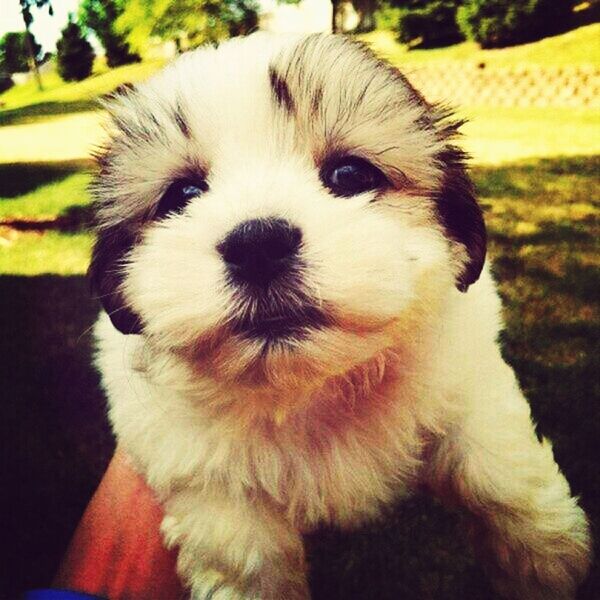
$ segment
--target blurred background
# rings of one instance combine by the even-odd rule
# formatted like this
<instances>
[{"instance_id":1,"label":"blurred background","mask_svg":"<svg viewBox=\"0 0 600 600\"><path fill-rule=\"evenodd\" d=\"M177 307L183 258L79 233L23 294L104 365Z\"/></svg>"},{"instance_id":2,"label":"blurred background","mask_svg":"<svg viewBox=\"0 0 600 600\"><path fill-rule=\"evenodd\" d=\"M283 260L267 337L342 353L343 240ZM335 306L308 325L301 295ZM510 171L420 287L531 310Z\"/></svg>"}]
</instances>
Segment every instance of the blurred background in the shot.
<instances>
[{"instance_id":1,"label":"blurred background","mask_svg":"<svg viewBox=\"0 0 600 600\"><path fill-rule=\"evenodd\" d=\"M105 402L91 360L90 328L98 312L85 279L91 248L87 186L94 170L88 152L103 137L97 99L121 85L143 80L182 51L255 31L335 31L358 37L400 68L430 101L449 101L465 119L463 146L473 155L473 174L490 232L490 255L504 301L507 326L503 339L505 357L515 368L542 433L554 440L555 456L595 524L600 523L600 469L598 447L600 436L600 278L598 182L600 157L600 1L558 0L284 0L0 0L0 501L0 598L16 598L23 589L48 584L77 522L114 449L105 414ZM419 496L386 515L385 521L348 534L323 529L307 539L314 600L357 599L494 599L480 567L465 544L460 517ZM600 599L600 572L596 565L578 597Z\"/></svg>"}]
</instances>

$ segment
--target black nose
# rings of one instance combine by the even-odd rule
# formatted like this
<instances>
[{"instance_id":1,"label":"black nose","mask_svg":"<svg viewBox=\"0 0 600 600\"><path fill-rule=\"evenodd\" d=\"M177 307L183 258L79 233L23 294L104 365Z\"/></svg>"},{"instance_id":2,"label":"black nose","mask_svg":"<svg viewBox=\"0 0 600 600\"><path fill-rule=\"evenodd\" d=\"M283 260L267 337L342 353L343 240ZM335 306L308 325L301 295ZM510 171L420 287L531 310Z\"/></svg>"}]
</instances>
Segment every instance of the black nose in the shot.
<instances>
[{"instance_id":1,"label":"black nose","mask_svg":"<svg viewBox=\"0 0 600 600\"><path fill-rule=\"evenodd\" d=\"M297 257L302 237L301 231L286 220L277 218L267 218L265 219L254 219L243 222L230 232L227 236L217 247L225 262L231 276L236 283L244 283L266 287L273 281L287 272L297 263Z\"/></svg>"}]
</instances>

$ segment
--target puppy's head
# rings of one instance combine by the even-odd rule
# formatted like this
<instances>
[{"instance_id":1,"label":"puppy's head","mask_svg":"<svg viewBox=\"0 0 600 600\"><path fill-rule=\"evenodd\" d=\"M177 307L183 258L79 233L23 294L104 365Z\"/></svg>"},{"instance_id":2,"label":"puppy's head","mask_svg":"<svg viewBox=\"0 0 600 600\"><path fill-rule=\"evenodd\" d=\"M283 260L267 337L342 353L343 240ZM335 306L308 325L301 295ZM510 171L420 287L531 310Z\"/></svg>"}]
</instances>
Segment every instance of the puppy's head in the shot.
<instances>
[{"instance_id":1,"label":"puppy's head","mask_svg":"<svg viewBox=\"0 0 600 600\"><path fill-rule=\"evenodd\" d=\"M101 172L92 189L97 203L98 236L91 266L92 282L115 327L125 334L143 334L154 347L177 354L215 378L245 385L308 383L348 371L384 350L414 339L426 318L456 287L463 293L478 278L485 257L485 228L463 165L463 154L451 143L457 127L441 112L428 105L399 72L347 38L321 35L284 39L259 34L186 54L153 79L110 100L114 129L100 160Z\"/></svg>"}]
</instances>

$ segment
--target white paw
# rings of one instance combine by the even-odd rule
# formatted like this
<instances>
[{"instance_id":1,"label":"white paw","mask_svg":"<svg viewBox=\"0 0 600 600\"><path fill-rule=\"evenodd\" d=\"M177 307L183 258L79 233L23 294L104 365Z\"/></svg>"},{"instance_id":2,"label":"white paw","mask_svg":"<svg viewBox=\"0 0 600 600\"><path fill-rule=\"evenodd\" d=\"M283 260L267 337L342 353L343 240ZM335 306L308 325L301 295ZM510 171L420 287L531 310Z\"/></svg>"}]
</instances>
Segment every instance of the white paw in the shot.
<instances>
[{"instance_id":1,"label":"white paw","mask_svg":"<svg viewBox=\"0 0 600 600\"><path fill-rule=\"evenodd\" d=\"M494 577L497 589L503 597L513 600L570 600L574 598L577 588L588 572L592 558L591 539L587 520L582 510L577 505L572 512L574 516L570 529L563 531L555 530L551 533L543 530L538 522L538 529L524 527L518 545L514 543L510 546L497 540L494 545L499 568Z\"/></svg>"},{"instance_id":2,"label":"white paw","mask_svg":"<svg viewBox=\"0 0 600 600\"><path fill-rule=\"evenodd\" d=\"M218 571L212 570L204 570L193 575L191 582L191 596L192 600L258 600L258 597L254 595L248 595L240 591L226 581L224 577Z\"/></svg>"}]
</instances>

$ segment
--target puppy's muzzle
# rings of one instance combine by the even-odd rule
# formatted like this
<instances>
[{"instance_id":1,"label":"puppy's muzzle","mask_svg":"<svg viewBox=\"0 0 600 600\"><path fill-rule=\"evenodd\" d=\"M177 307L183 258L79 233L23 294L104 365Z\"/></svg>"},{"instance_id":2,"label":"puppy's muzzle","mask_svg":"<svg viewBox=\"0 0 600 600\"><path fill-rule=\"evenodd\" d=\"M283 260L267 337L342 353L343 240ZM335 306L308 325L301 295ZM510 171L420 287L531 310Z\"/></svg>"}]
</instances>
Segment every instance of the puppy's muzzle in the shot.
<instances>
[{"instance_id":1,"label":"puppy's muzzle","mask_svg":"<svg viewBox=\"0 0 600 600\"><path fill-rule=\"evenodd\" d=\"M235 288L239 303L245 309L236 313L231 322L233 331L250 338L271 341L287 338L301 339L311 329L316 329L328 324L325 315L306 291L302 275L304 267L300 254L302 243L302 231L285 219L272 217L245 221L235 227L217 247L227 269L229 284Z\"/></svg>"},{"instance_id":2,"label":"puppy's muzzle","mask_svg":"<svg viewBox=\"0 0 600 600\"><path fill-rule=\"evenodd\" d=\"M298 264L298 254L302 239L301 230L285 220L278 218L252 219L239 224L217 247L225 263L231 281L238 286L250 286L266 289L276 281L297 270Z\"/></svg>"}]
</instances>

